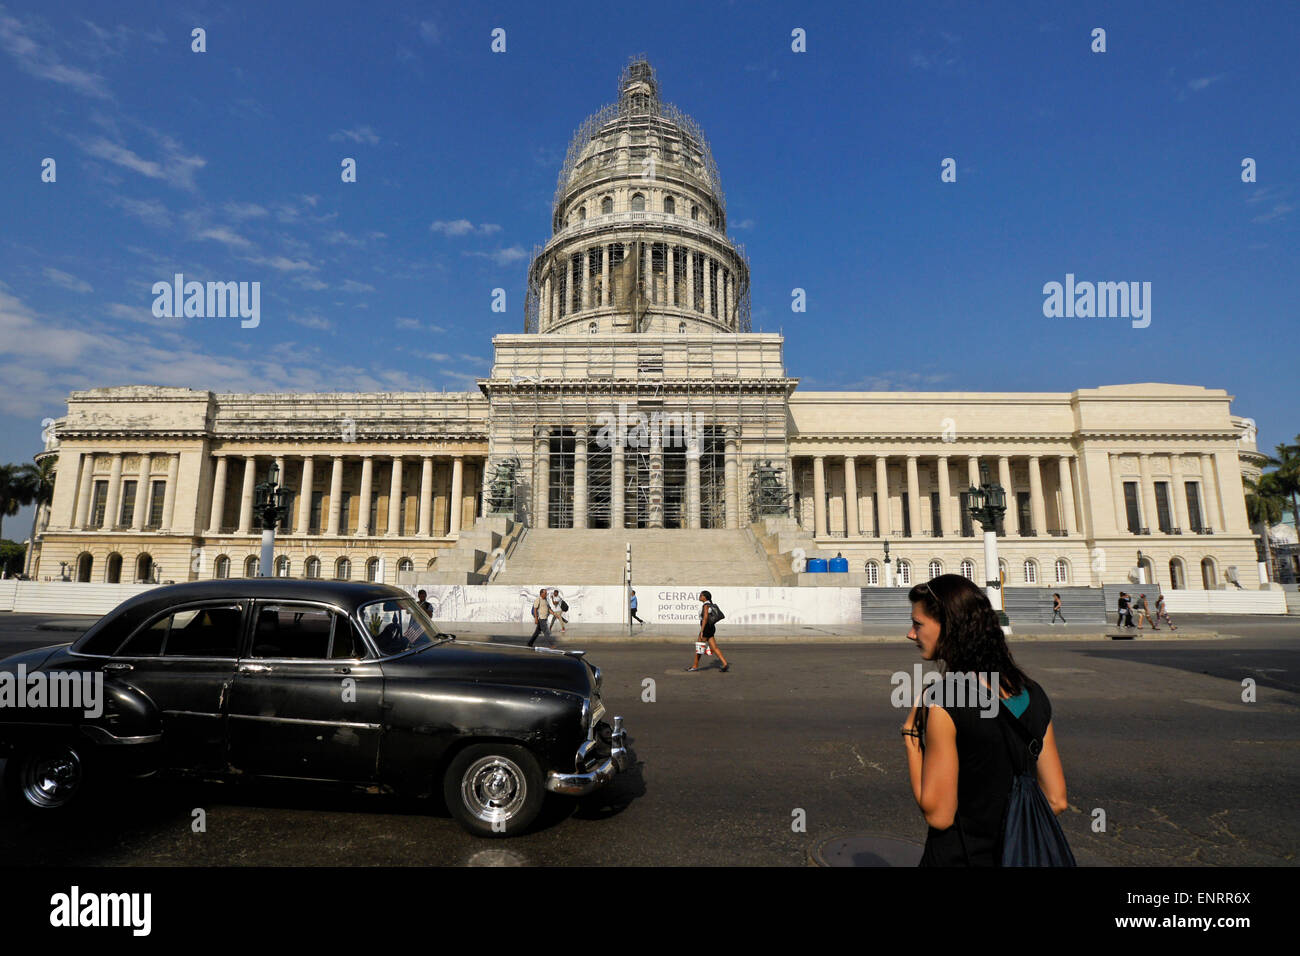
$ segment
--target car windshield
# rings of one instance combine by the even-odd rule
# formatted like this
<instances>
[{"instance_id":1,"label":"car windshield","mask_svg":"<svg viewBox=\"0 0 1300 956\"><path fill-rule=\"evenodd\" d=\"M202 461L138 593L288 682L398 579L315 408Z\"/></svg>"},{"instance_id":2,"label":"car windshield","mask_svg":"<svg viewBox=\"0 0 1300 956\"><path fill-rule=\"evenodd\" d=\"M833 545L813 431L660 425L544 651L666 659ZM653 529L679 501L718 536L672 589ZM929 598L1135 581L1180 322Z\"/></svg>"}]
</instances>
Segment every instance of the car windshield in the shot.
<instances>
[{"instance_id":1,"label":"car windshield","mask_svg":"<svg viewBox=\"0 0 1300 956\"><path fill-rule=\"evenodd\" d=\"M363 623L383 656L391 656L411 650L429 646L444 639L430 619L411 597L374 602L363 606L359 613Z\"/></svg>"}]
</instances>

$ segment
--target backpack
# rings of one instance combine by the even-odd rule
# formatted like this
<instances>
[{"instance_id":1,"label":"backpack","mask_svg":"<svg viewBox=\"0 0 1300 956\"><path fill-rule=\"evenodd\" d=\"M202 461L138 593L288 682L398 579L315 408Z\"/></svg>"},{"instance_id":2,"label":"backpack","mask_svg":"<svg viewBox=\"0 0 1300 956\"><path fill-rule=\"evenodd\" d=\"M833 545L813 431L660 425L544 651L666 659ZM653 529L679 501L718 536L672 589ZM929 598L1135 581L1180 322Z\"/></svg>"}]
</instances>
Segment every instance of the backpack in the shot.
<instances>
[{"instance_id":1,"label":"backpack","mask_svg":"<svg viewBox=\"0 0 1300 956\"><path fill-rule=\"evenodd\" d=\"M710 602L708 605L707 620L710 625L715 625L725 618L724 614L716 604Z\"/></svg>"},{"instance_id":2,"label":"backpack","mask_svg":"<svg viewBox=\"0 0 1300 956\"><path fill-rule=\"evenodd\" d=\"M569 606L567 602L561 599L560 605L560 609L562 613L569 611Z\"/></svg>"},{"instance_id":3,"label":"backpack","mask_svg":"<svg viewBox=\"0 0 1300 956\"><path fill-rule=\"evenodd\" d=\"M1001 865L1005 867L1073 867L1077 865L1061 827L1037 782L1035 774L1037 757L1042 748L1042 739L1032 737L1023 724L1005 707L999 706L998 720L1011 725L1017 738L1024 744L1017 759L1017 750L1003 734L1012 759L1013 781L1003 827Z\"/></svg>"}]
</instances>

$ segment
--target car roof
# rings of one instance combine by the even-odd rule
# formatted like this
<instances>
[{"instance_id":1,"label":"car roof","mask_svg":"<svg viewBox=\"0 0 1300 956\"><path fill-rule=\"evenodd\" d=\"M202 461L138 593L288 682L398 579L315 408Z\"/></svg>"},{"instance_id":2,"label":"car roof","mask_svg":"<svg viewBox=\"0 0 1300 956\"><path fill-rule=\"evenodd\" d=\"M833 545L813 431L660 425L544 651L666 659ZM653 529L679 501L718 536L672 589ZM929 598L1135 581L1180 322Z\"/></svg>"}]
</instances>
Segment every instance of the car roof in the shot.
<instances>
[{"instance_id":1,"label":"car roof","mask_svg":"<svg viewBox=\"0 0 1300 956\"><path fill-rule=\"evenodd\" d=\"M132 629L165 608L201 601L231 599L307 600L337 605L350 615L361 605L377 600L409 596L408 592L395 586L377 583L277 577L253 577L205 580L156 587L125 601L96 622L74 645L74 650L81 648L106 630L119 631Z\"/></svg>"}]
</instances>

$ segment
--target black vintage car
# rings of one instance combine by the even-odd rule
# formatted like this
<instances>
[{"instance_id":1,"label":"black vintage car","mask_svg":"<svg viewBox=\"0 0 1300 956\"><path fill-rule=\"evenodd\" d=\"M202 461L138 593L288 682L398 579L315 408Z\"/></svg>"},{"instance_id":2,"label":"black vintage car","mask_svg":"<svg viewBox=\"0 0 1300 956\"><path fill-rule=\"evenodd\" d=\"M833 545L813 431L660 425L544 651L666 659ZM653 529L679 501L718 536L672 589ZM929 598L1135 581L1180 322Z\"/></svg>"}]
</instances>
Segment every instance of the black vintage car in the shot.
<instances>
[{"instance_id":1,"label":"black vintage car","mask_svg":"<svg viewBox=\"0 0 1300 956\"><path fill-rule=\"evenodd\" d=\"M55 813L82 800L88 785L108 774L174 771L206 777L272 777L328 781L423 795L441 791L450 812L467 830L485 836L515 834L530 825L548 792L580 796L609 782L629 761L621 718L605 719L600 671L577 652L464 642L440 631L405 591L387 585L253 577L163 586L128 600L95 624L76 643L23 652L0 662L11 691L21 675L29 688L44 680L48 696L41 706L0 706L0 756L7 758L3 782L10 802L31 813ZM103 688L99 704L52 693L61 680L65 691L80 679L89 697L96 682Z\"/></svg>"}]
</instances>

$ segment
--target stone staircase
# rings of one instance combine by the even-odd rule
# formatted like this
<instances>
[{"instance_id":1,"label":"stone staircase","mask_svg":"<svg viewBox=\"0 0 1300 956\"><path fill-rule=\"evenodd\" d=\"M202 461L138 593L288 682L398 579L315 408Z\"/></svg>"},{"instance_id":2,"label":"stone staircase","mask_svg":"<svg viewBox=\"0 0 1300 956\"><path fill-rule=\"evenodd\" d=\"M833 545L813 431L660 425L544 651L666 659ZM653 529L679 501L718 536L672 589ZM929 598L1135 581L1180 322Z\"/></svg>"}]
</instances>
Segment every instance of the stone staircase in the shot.
<instances>
[{"instance_id":1,"label":"stone staircase","mask_svg":"<svg viewBox=\"0 0 1300 956\"><path fill-rule=\"evenodd\" d=\"M750 530L624 529L529 529L492 584L621 585L627 545L632 544L633 580L658 585L676 584L697 588L725 586L773 586L778 583L768 566L767 558Z\"/></svg>"},{"instance_id":2,"label":"stone staircase","mask_svg":"<svg viewBox=\"0 0 1300 956\"><path fill-rule=\"evenodd\" d=\"M525 529L523 525L505 517L496 516L478 519L474 528L461 532L456 545L438 552L438 558L434 571L418 570L408 573L410 580L405 580L399 575L398 585L437 584L474 584L495 583L492 573L493 563L503 553L509 554L522 539Z\"/></svg>"}]
</instances>

